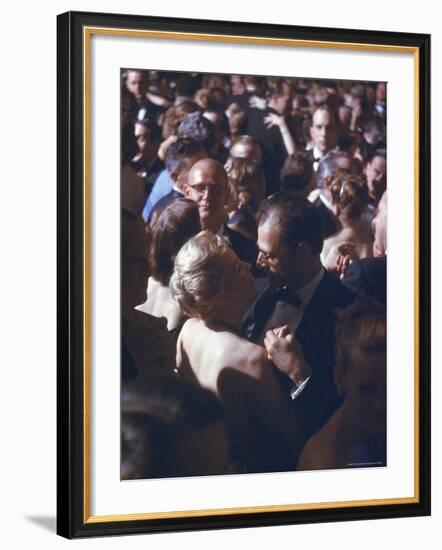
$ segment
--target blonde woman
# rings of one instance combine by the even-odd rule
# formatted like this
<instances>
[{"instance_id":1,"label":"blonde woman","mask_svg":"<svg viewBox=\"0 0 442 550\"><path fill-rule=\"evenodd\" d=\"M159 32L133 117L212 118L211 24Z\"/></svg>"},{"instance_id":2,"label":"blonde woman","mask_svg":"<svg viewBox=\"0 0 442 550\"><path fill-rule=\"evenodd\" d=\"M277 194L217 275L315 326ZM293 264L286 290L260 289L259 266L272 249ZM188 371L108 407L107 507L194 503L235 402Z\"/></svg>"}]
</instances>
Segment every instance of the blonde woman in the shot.
<instances>
[{"instance_id":1,"label":"blonde woman","mask_svg":"<svg viewBox=\"0 0 442 550\"><path fill-rule=\"evenodd\" d=\"M249 265L240 261L222 238L207 231L203 231L185 243L175 259L175 269L170 281L171 292L181 308L190 318L183 326L177 345L177 367L183 376L215 394L226 409L231 461L236 472L261 472L291 469L293 423L290 402L280 386L264 349L244 339L239 332L240 322L246 310L256 295Z\"/></svg>"}]
</instances>

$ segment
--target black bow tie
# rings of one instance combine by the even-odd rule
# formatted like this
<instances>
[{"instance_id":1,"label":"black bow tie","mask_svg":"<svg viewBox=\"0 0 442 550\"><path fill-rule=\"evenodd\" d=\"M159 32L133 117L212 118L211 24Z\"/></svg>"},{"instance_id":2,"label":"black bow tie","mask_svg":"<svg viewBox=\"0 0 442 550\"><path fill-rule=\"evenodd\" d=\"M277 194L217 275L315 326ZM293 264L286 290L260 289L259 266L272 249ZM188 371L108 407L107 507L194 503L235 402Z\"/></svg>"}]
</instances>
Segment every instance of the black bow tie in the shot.
<instances>
[{"instance_id":1,"label":"black bow tie","mask_svg":"<svg viewBox=\"0 0 442 550\"><path fill-rule=\"evenodd\" d=\"M273 313L277 302L289 303L298 309L302 303L300 298L296 295L290 294L286 288L281 287L276 291L269 287L262 293L244 317L242 325L242 332L251 341L256 342L262 332L267 321Z\"/></svg>"},{"instance_id":2,"label":"black bow tie","mask_svg":"<svg viewBox=\"0 0 442 550\"><path fill-rule=\"evenodd\" d=\"M289 304L299 309L302 303L302 302L298 295L290 293L285 287L280 287L275 293L274 297L277 302L281 302Z\"/></svg>"}]
</instances>

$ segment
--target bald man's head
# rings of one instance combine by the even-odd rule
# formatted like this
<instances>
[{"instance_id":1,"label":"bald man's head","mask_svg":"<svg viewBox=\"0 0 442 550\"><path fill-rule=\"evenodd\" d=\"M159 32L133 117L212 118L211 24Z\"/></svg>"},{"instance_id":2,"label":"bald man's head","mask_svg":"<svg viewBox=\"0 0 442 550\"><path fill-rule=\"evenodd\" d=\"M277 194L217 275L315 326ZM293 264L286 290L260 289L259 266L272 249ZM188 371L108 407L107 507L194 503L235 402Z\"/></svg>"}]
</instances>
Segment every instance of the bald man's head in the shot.
<instances>
[{"instance_id":1,"label":"bald man's head","mask_svg":"<svg viewBox=\"0 0 442 550\"><path fill-rule=\"evenodd\" d=\"M202 228L216 233L224 222L226 218L226 211L225 207L227 200L227 175L222 165L216 161L211 159L202 159L195 163L192 167L188 175L188 180L185 186L185 196L198 204Z\"/></svg>"}]
</instances>

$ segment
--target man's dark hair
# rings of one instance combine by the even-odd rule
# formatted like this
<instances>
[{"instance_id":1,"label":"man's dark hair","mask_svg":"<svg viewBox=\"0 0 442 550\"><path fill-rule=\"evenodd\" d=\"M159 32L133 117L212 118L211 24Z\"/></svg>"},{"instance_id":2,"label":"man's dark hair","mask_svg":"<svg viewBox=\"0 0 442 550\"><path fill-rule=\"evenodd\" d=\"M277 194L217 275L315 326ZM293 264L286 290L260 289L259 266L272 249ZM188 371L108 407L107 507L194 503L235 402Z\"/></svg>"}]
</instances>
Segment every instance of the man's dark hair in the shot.
<instances>
[{"instance_id":1,"label":"man's dark hair","mask_svg":"<svg viewBox=\"0 0 442 550\"><path fill-rule=\"evenodd\" d=\"M194 112L187 115L178 128L178 137L184 137L191 138L197 141L201 142L207 153L209 153L215 142L215 128L213 124L199 112Z\"/></svg>"},{"instance_id":2,"label":"man's dark hair","mask_svg":"<svg viewBox=\"0 0 442 550\"><path fill-rule=\"evenodd\" d=\"M288 191L280 191L262 201L257 218L259 226L269 221L275 224L275 231L279 232L281 244L288 249L289 249L301 242L305 242L309 244L313 254L320 254L323 246L323 233L321 219L317 209L314 205L307 200L295 195Z\"/></svg>"},{"instance_id":3,"label":"man's dark hair","mask_svg":"<svg viewBox=\"0 0 442 550\"><path fill-rule=\"evenodd\" d=\"M122 70L121 75L123 80L126 81L130 72L140 73L142 77L142 79L146 81L147 79L147 71L145 70L134 68L130 68Z\"/></svg>"},{"instance_id":4,"label":"man's dark hair","mask_svg":"<svg viewBox=\"0 0 442 550\"><path fill-rule=\"evenodd\" d=\"M368 155L366 161L367 163L371 163L375 157L379 156L385 159L386 161L386 150L383 148L379 148L381 149L376 149Z\"/></svg>"},{"instance_id":5,"label":"man's dark hair","mask_svg":"<svg viewBox=\"0 0 442 550\"><path fill-rule=\"evenodd\" d=\"M205 111L207 113L214 113L219 117L217 123L213 126L217 127L220 132L224 135L229 135L230 133L229 121L228 118L223 110L216 107L214 108L208 104L208 106Z\"/></svg>"},{"instance_id":6,"label":"man's dark hair","mask_svg":"<svg viewBox=\"0 0 442 550\"><path fill-rule=\"evenodd\" d=\"M152 230L151 263L153 277L163 285L167 286L173 271L173 266L174 258L183 245L193 236L201 231L201 226L198 207L194 201L183 198L178 198L165 208L157 220Z\"/></svg>"},{"instance_id":7,"label":"man's dark hair","mask_svg":"<svg viewBox=\"0 0 442 550\"><path fill-rule=\"evenodd\" d=\"M197 79L192 78L192 76L185 74L179 74L176 80L176 96L183 96L192 97L197 89L198 85Z\"/></svg>"},{"instance_id":8,"label":"man's dark hair","mask_svg":"<svg viewBox=\"0 0 442 550\"><path fill-rule=\"evenodd\" d=\"M149 130L150 141L156 142L161 140L161 133L162 131L159 125L151 118L148 117L141 120L136 120L135 123L140 125Z\"/></svg>"},{"instance_id":9,"label":"man's dark hair","mask_svg":"<svg viewBox=\"0 0 442 550\"><path fill-rule=\"evenodd\" d=\"M263 98L267 89L267 81L266 77L260 76L251 75L247 75L243 77L246 85L253 85L255 88L255 94Z\"/></svg>"},{"instance_id":10,"label":"man's dark hair","mask_svg":"<svg viewBox=\"0 0 442 550\"><path fill-rule=\"evenodd\" d=\"M312 172L312 163L301 153L296 153L287 157L287 158L280 172L281 190L293 191L297 192L302 191L307 187L310 181Z\"/></svg>"},{"instance_id":11,"label":"man's dark hair","mask_svg":"<svg viewBox=\"0 0 442 550\"><path fill-rule=\"evenodd\" d=\"M183 160L184 160L204 151L204 148L201 142L195 140L187 137L179 138L168 147L165 159L166 170L171 174L181 170Z\"/></svg>"},{"instance_id":12,"label":"man's dark hair","mask_svg":"<svg viewBox=\"0 0 442 550\"><path fill-rule=\"evenodd\" d=\"M366 117L362 123L362 125L364 132L369 132L374 129L376 129L380 132L382 133L383 132L385 128L385 123L380 117L373 115L371 116Z\"/></svg>"},{"instance_id":13,"label":"man's dark hair","mask_svg":"<svg viewBox=\"0 0 442 550\"><path fill-rule=\"evenodd\" d=\"M337 142L337 147L339 151L346 152L350 151L352 147L358 146L359 142L359 136L356 132L348 131L338 133Z\"/></svg>"},{"instance_id":14,"label":"man's dark hair","mask_svg":"<svg viewBox=\"0 0 442 550\"><path fill-rule=\"evenodd\" d=\"M228 100L227 92L223 88L215 87L211 88L207 99L207 110L220 111L224 112L227 106Z\"/></svg>"},{"instance_id":15,"label":"man's dark hair","mask_svg":"<svg viewBox=\"0 0 442 550\"><path fill-rule=\"evenodd\" d=\"M125 165L129 163L137 153L137 145L134 133L134 125L133 121L128 121L122 126L121 135L121 145L122 157L121 155L122 164Z\"/></svg>"}]
</instances>

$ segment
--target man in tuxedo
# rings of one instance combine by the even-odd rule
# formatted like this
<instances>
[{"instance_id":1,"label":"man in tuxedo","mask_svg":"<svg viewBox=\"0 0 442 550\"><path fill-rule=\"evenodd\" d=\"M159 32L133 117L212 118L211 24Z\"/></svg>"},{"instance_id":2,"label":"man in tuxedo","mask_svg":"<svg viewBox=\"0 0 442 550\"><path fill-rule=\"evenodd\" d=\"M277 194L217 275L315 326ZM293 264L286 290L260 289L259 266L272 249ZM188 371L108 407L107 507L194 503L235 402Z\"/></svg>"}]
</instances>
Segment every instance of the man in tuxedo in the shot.
<instances>
[{"instance_id":1,"label":"man in tuxedo","mask_svg":"<svg viewBox=\"0 0 442 550\"><path fill-rule=\"evenodd\" d=\"M294 414L300 427L294 435L299 453L309 437L322 427L341 403L333 379L336 312L348 306L354 299L354 293L327 274L320 262L320 254L323 244L323 235L320 217L316 209L309 201L282 191L264 200L258 215L258 265L267 271L268 281L243 319L242 329L245 336L255 342L265 344L269 357L280 370L281 382L292 397ZM287 352L293 352L294 361L287 360Z\"/></svg>"},{"instance_id":2,"label":"man in tuxedo","mask_svg":"<svg viewBox=\"0 0 442 550\"><path fill-rule=\"evenodd\" d=\"M135 69L129 69L124 73L123 78L127 92L129 93L129 118L132 120L142 120L148 118L157 121L160 114L164 111L163 107L156 105L149 100L147 96L148 89L147 72Z\"/></svg>"},{"instance_id":3,"label":"man in tuxedo","mask_svg":"<svg viewBox=\"0 0 442 550\"><path fill-rule=\"evenodd\" d=\"M164 162L158 156L158 150L161 139L161 129L155 122L150 119L135 121L134 130L134 135L138 149L138 151L131 163L132 168L143 178L146 186L146 192L150 193L159 175L164 169Z\"/></svg>"},{"instance_id":4,"label":"man in tuxedo","mask_svg":"<svg viewBox=\"0 0 442 550\"><path fill-rule=\"evenodd\" d=\"M311 149L307 152L313 164L313 170L316 171L320 160L332 149L336 146L337 140L337 122L335 113L330 108L327 104L321 104L313 113L309 132L310 134L310 140Z\"/></svg>"},{"instance_id":5,"label":"man in tuxedo","mask_svg":"<svg viewBox=\"0 0 442 550\"><path fill-rule=\"evenodd\" d=\"M206 229L225 238L241 260L250 264L255 277L263 274L256 264L258 252L255 242L226 226L226 206L228 195L228 181L226 171L220 163L212 159L203 159L193 165L188 175L187 182L184 186L184 195L198 204L202 230Z\"/></svg>"}]
</instances>

